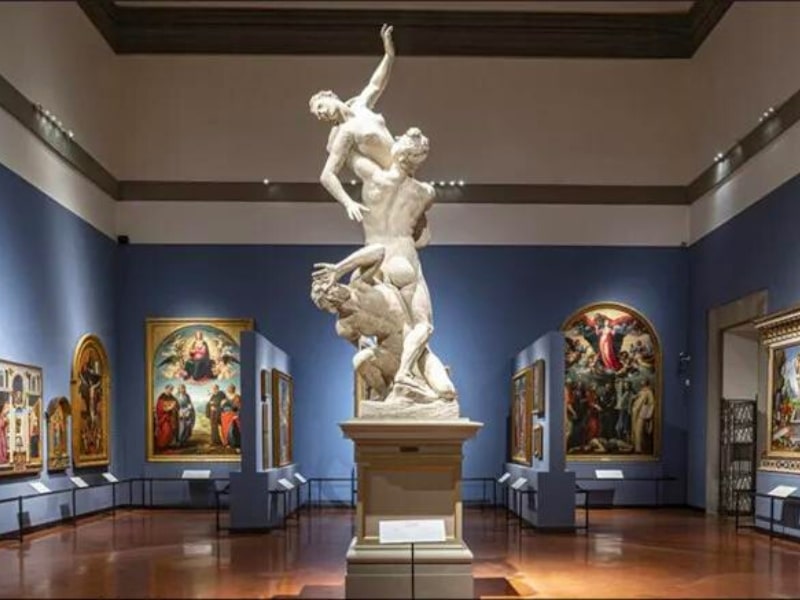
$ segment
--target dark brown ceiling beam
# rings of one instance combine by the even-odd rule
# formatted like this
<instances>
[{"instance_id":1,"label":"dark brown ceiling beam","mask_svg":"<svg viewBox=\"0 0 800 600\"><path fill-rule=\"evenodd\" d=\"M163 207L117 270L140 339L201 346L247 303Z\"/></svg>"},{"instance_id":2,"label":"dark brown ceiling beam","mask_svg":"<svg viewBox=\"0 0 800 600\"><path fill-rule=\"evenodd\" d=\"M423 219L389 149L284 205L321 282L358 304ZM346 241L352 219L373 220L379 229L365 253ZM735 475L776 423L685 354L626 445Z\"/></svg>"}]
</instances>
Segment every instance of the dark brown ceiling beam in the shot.
<instances>
[{"instance_id":1,"label":"dark brown ceiling beam","mask_svg":"<svg viewBox=\"0 0 800 600\"><path fill-rule=\"evenodd\" d=\"M374 55L380 48L376 33L382 22L394 24L396 41L404 56L481 56L635 58L689 58L730 6L730 0L701 0L687 13L573 13L477 11L283 9L259 8L120 6L109 0L79 0L81 6L117 53L287 54L292 55Z\"/></svg>"}]
</instances>

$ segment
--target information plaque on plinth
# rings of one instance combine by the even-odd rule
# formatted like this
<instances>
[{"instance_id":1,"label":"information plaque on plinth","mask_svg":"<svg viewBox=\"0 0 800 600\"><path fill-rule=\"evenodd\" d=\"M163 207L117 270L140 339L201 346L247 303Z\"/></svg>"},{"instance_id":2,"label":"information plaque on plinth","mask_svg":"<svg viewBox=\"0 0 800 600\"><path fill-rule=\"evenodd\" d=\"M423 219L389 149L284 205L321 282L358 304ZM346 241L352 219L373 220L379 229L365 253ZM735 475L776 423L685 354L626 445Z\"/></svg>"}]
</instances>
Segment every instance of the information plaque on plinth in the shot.
<instances>
[{"instance_id":1,"label":"information plaque on plinth","mask_svg":"<svg viewBox=\"0 0 800 600\"><path fill-rule=\"evenodd\" d=\"M356 519L356 533L347 554L346 598L410 598L410 544L380 544L380 523L392 520L442 519L445 525L445 542L425 544L417 549L415 559L416 595L421 598L468 598L473 596L472 555L462 536L462 508L460 487L463 443L475 435L483 424L465 419L417 421L354 419L340 424L345 436L354 440L358 473L358 495Z\"/></svg>"}]
</instances>

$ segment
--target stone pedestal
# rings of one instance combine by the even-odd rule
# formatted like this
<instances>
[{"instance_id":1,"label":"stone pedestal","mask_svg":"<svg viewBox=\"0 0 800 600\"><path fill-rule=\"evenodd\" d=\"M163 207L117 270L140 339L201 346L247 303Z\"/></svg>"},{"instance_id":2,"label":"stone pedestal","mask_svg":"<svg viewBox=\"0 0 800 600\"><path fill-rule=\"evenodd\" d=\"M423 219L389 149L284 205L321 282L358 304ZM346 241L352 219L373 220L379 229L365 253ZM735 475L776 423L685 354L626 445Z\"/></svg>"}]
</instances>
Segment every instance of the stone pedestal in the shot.
<instances>
[{"instance_id":1,"label":"stone pedestal","mask_svg":"<svg viewBox=\"0 0 800 600\"><path fill-rule=\"evenodd\" d=\"M482 424L464 419L428 421L354 419L340 424L345 436L355 442L359 486L356 519L356 535L347 554L346 598L409 598L411 594L411 549L409 544L379 544L379 522L387 520L444 519L446 542L415 545L415 595L420 598L468 598L473 596L472 554L462 539L462 509L460 485L463 443L476 434Z\"/></svg>"}]
</instances>

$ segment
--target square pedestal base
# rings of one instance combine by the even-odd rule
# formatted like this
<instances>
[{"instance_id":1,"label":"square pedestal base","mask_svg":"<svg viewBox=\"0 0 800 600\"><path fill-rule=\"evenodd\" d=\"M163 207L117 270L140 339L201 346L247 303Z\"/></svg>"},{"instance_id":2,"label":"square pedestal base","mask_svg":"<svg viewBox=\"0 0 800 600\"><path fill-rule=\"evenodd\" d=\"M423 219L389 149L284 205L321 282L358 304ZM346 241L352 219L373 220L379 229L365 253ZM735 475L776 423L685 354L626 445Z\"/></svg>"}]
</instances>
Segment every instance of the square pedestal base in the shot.
<instances>
[{"instance_id":1,"label":"square pedestal base","mask_svg":"<svg viewBox=\"0 0 800 600\"><path fill-rule=\"evenodd\" d=\"M358 544L354 538L347 555L347 572L345 582L346 598L360 599L417 598L472 598L474 593L474 582L472 572L472 554L463 543L421 544L414 546L413 589L412 583L411 546L407 544L388 545Z\"/></svg>"}]
</instances>

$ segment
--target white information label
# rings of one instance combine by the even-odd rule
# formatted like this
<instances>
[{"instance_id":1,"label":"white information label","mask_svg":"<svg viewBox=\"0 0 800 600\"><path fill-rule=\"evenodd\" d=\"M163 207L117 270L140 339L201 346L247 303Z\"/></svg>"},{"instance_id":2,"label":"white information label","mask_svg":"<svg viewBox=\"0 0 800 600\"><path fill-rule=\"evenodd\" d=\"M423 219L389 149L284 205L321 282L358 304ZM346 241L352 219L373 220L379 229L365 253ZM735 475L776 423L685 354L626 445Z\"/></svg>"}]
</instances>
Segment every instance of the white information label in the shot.
<instances>
[{"instance_id":1,"label":"white information label","mask_svg":"<svg viewBox=\"0 0 800 600\"><path fill-rule=\"evenodd\" d=\"M119 481L112 473L108 472L104 473L103 472L103 476L107 481L111 483L115 483Z\"/></svg>"},{"instance_id":2,"label":"white information label","mask_svg":"<svg viewBox=\"0 0 800 600\"><path fill-rule=\"evenodd\" d=\"M379 544L399 543L445 542L446 538L445 523L443 519L425 519L421 520L392 520L379 522Z\"/></svg>"},{"instance_id":3,"label":"white information label","mask_svg":"<svg viewBox=\"0 0 800 600\"><path fill-rule=\"evenodd\" d=\"M181 477L183 479L209 479L211 476L211 470L185 469L187 470L183 470Z\"/></svg>"},{"instance_id":4,"label":"white information label","mask_svg":"<svg viewBox=\"0 0 800 600\"><path fill-rule=\"evenodd\" d=\"M29 484L36 492L41 494L50 492L51 491L44 483L37 481L35 482L29 482Z\"/></svg>"},{"instance_id":5,"label":"white information label","mask_svg":"<svg viewBox=\"0 0 800 600\"><path fill-rule=\"evenodd\" d=\"M520 477L511 484L511 488L516 490L520 490L523 487L528 483L528 479Z\"/></svg>"},{"instance_id":6,"label":"white information label","mask_svg":"<svg viewBox=\"0 0 800 600\"><path fill-rule=\"evenodd\" d=\"M290 481L284 478L282 478L278 480L278 484L287 490L293 490L295 487Z\"/></svg>"},{"instance_id":7,"label":"white information label","mask_svg":"<svg viewBox=\"0 0 800 600\"><path fill-rule=\"evenodd\" d=\"M88 483L80 477L70 477L70 480L76 487L81 488L85 488L89 487Z\"/></svg>"},{"instance_id":8,"label":"white information label","mask_svg":"<svg viewBox=\"0 0 800 600\"><path fill-rule=\"evenodd\" d=\"M307 479L301 474L300 473L296 473L295 472L294 477L301 484L303 484L307 483Z\"/></svg>"},{"instance_id":9,"label":"white information label","mask_svg":"<svg viewBox=\"0 0 800 600\"><path fill-rule=\"evenodd\" d=\"M510 479L511 475L510 473L506 472L502 475L502 476L497 479L497 482L501 484L504 483Z\"/></svg>"},{"instance_id":10,"label":"white information label","mask_svg":"<svg viewBox=\"0 0 800 600\"><path fill-rule=\"evenodd\" d=\"M774 488L768 492L768 495L773 497L786 498L792 495L799 488L795 487L782 485L779 485Z\"/></svg>"},{"instance_id":11,"label":"white information label","mask_svg":"<svg viewBox=\"0 0 800 600\"><path fill-rule=\"evenodd\" d=\"M595 469L596 479L624 479L624 475L621 469Z\"/></svg>"}]
</instances>

